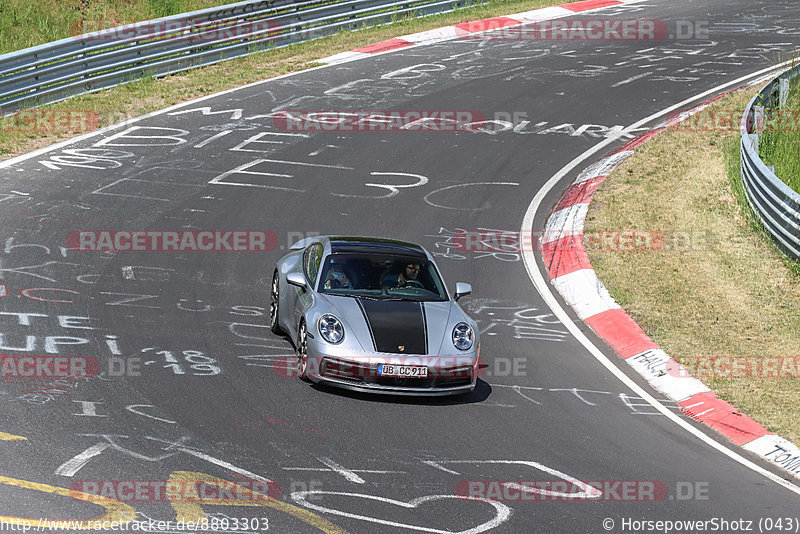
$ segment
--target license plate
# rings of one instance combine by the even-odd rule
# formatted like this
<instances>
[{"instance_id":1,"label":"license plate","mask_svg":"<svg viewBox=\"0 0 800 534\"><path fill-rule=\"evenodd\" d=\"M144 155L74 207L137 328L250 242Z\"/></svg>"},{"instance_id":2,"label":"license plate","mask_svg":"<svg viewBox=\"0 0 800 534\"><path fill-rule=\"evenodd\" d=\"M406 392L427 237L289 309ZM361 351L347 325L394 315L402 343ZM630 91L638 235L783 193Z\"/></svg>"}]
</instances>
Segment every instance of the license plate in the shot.
<instances>
[{"instance_id":1,"label":"license plate","mask_svg":"<svg viewBox=\"0 0 800 534\"><path fill-rule=\"evenodd\" d=\"M415 378L425 378L428 374L428 368L424 366L408 366L389 364L379 364L377 370L379 376L389 376Z\"/></svg>"}]
</instances>

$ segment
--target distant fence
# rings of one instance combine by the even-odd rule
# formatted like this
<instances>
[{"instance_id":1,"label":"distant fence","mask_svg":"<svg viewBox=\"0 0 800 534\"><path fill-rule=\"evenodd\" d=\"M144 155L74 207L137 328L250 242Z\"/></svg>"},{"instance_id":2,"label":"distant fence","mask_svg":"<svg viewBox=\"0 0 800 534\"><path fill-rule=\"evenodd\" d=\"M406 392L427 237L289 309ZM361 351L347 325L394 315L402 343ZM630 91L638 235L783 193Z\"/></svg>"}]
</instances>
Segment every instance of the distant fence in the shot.
<instances>
[{"instance_id":1,"label":"distant fence","mask_svg":"<svg viewBox=\"0 0 800 534\"><path fill-rule=\"evenodd\" d=\"M782 250L791 258L800 259L800 195L791 189L777 177L773 169L765 164L759 157L759 135L763 130L765 114L784 105L789 91L790 81L800 75L800 66L796 66L774 79L751 100L745 111L740 125L741 143L740 149L741 161L741 175L748 202Z\"/></svg>"},{"instance_id":2,"label":"distant fence","mask_svg":"<svg viewBox=\"0 0 800 534\"><path fill-rule=\"evenodd\" d=\"M242 2L89 33L17 51L0 56L0 113L10 113L151 76L161 76L243 56L270 48L277 48L368 25L384 24L403 16L420 16L449 11L479 3L473 0L427 0L405 1L387 0L307 1L285 0L260 0Z\"/></svg>"}]
</instances>

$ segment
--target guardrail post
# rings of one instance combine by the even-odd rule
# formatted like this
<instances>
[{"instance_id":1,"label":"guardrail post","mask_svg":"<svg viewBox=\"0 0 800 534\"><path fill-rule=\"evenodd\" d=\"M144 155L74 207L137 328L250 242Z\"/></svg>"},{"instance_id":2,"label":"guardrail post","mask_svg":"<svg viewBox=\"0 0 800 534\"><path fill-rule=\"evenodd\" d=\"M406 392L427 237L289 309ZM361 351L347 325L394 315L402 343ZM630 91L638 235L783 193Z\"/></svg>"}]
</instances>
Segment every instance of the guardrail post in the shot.
<instances>
[{"instance_id":1,"label":"guardrail post","mask_svg":"<svg viewBox=\"0 0 800 534\"><path fill-rule=\"evenodd\" d=\"M753 106L753 132L758 133L763 133L764 127L764 106Z\"/></svg>"},{"instance_id":2,"label":"guardrail post","mask_svg":"<svg viewBox=\"0 0 800 534\"><path fill-rule=\"evenodd\" d=\"M790 83L790 81L787 77L786 79L779 79L779 108L782 109L786 104L788 99Z\"/></svg>"},{"instance_id":3,"label":"guardrail post","mask_svg":"<svg viewBox=\"0 0 800 534\"><path fill-rule=\"evenodd\" d=\"M759 153L759 137L757 133L752 133L754 134L746 134L749 141L754 152L757 154Z\"/></svg>"}]
</instances>

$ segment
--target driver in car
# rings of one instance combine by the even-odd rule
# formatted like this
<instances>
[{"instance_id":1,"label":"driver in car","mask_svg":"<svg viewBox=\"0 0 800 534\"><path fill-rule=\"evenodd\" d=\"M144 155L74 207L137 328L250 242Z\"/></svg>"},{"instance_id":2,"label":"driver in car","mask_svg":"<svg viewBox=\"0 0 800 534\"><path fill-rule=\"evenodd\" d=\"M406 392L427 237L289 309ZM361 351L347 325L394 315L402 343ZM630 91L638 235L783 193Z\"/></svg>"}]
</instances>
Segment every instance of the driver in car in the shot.
<instances>
[{"instance_id":1,"label":"driver in car","mask_svg":"<svg viewBox=\"0 0 800 534\"><path fill-rule=\"evenodd\" d=\"M418 287L423 287L418 278L420 270L420 264L408 263L401 273L387 275L382 282L382 289L400 288L409 286Z\"/></svg>"}]
</instances>

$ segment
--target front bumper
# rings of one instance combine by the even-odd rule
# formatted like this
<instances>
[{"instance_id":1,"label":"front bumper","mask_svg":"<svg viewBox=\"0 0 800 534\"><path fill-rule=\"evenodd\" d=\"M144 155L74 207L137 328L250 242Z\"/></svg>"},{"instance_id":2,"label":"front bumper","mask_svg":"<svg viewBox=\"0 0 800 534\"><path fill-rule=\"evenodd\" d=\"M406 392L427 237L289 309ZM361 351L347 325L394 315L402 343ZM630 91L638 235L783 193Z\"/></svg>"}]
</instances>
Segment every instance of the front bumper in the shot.
<instances>
[{"instance_id":1,"label":"front bumper","mask_svg":"<svg viewBox=\"0 0 800 534\"><path fill-rule=\"evenodd\" d=\"M347 350L323 343L308 343L308 378L315 382L352 390L397 395L430 396L442 396L468 393L475 388L478 368L478 350L456 355L407 355ZM428 376L424 378L378 376L378 364L388 364L410 366L425 366L428 370Z\"/></svg>"}]
</instances>

